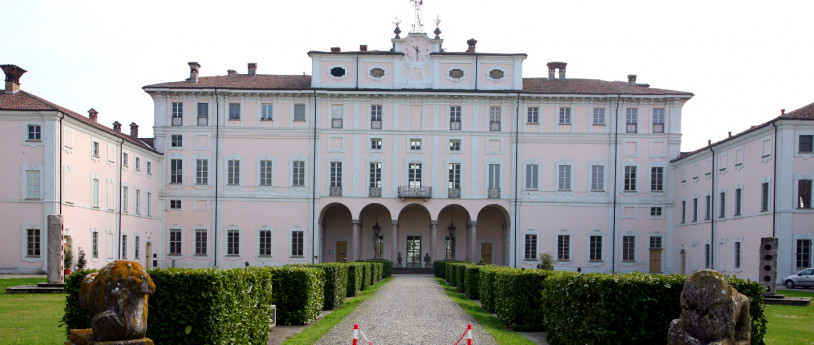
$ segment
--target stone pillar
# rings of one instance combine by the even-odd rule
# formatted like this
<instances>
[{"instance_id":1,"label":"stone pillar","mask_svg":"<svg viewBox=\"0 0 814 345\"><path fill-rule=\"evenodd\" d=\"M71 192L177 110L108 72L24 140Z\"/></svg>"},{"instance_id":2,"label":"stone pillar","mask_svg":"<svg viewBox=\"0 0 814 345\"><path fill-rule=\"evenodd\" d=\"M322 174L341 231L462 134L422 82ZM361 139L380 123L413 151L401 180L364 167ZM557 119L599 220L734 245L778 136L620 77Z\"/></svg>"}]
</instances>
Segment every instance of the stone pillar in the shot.
<instances>
[{"instance_id":1,"label":"stone pillar","mask_svg":"<svg viewBox=\"0 0 814 345\"><path fill-rule=\"evenodd\" d=\"M398 241L399 237L398 236L398 220L391 220L392 227L391 236L392 252L391 254L393 263L397 265L398 263L397 259L399 250Z\"/></svg>"},{"instance_id":2,"label":"stone pillar","mask_svg":"<svg viewBox=\"0 0 814 345\"><path fill-rule=\"evenodd\" d=\"M470 235L469 233L470 241L469 254L470 262L477 263L479 259L476 254L477 252L477 221L472 221L469 223L470 231Z\"/></svg>"},{"instance_id":3,"label":"stone pillar","mask_svg":"<svg viewBox=\"0 0 814 345\"><path fill-rule=\"evenodd\" d=\"M361 250L360 246L361 242L361 220L357 219L352 220L353 225L353 229L352 238L353 248L350 262L351 261L355 261L360 259Z\"/></svg>"},{"instance_id":4,"label":"stone pillar","mask_svg":"<svg viewBox=\"0 0 814 345\"><path fill-rule=\"evenodd\" d=\"M437 220L431 220L430 225L431 235L430 233L429 248L429 252L432 260L437 260L440 258L439 257L436 252L435 247L436 240L437 236Z\"/></svg>"},{"instance_id":5,"label":"stone pillar","mask_svg":"<svg viewBox=\"0 0 814 345\"><path fill-rule=\"evenodd\" d=\"M47 260L47 275L48 283L53 284L62 284L64 281L64 272L63 261L64 255L62 243L64 229L62 215L48 215Z\"/></svg>"}]
</instances>

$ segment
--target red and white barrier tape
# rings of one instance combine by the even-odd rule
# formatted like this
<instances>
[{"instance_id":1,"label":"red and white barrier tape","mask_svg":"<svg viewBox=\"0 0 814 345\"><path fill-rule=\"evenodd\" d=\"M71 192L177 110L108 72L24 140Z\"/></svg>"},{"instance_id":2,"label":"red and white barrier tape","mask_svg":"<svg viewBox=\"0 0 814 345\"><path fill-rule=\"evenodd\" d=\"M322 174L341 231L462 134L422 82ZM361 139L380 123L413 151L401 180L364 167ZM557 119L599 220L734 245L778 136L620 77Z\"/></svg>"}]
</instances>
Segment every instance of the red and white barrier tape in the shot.
<instances>
[{"instance_id":1,"label":"red and white barrier tape","mask_svg":"<svg viewBox=\"0 0 814 345\"><path fill-rule=\"evenodd\" d=\"M471 324L468 324L467 329L458 340L454 345L458 345L465 337L467 340L467 345L472 345L472 328Z\"/></svg>"}]
</instances>

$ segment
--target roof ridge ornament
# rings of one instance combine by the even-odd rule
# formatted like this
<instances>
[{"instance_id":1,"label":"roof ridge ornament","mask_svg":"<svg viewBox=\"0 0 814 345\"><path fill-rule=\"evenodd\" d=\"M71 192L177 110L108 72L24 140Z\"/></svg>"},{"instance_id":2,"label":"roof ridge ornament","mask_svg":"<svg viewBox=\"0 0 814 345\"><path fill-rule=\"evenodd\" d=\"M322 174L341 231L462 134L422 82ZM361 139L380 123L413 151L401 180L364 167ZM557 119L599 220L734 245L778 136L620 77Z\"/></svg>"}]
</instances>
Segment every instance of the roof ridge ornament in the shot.
<instances>
[{"instance_id":1,"label":"roof ridge ornament","mask_svg":"<svg viewBox=\"0 0 814 345\"><path fill-rule=\"evenodd\" d=\"M411 33L425 33L423 26L422 21L422 12L421 7L423 4L423 0L410 0L411 4L413 2L415 15L414 16L414 23L412 27Z\"/></svg>"},{"instance_id":2,"label":"roof ridge ornament","mask_svg":"<svg viewBox=\"0 0 814 345\"><path fill-rule=\"evenodd\" d=\"M392 22L396 27L393 32L396 34L395 39L400 39L400 33L402 32L400 28L399 27L399 23L400 25L401 21L398 16L394 18L396 19Z\"/></svg>"}]
</instances>

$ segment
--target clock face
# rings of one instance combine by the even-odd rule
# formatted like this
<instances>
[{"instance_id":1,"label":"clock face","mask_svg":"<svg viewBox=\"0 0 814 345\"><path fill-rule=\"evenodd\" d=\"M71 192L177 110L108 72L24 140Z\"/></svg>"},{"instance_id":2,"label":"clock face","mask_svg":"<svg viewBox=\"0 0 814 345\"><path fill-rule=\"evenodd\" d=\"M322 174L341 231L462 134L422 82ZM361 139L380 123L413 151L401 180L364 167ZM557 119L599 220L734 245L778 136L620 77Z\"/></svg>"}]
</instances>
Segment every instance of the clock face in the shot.
<instances>
[{"instance_id":1,"label":"clock face","mask_svg":"<svg viewBox=\"0 0 814 345\"><path fill-rule=\"evenodd\" d=\"M409 39L402 44L402 51L405 55L406 60L411 63L420 63L426 61L429 57L430 53L432 52L432 48L431 44L424 39L419 37L415 37Z\"/></svg>"}]
</instances>

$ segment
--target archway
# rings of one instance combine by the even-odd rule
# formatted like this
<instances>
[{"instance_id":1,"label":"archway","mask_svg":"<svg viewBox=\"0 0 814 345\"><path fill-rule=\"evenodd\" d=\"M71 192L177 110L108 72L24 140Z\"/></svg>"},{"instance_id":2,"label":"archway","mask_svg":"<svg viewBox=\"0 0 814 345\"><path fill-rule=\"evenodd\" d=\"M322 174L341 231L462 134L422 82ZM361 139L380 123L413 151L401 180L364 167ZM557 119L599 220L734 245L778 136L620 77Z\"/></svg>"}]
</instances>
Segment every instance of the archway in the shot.
<instances>
[{"instance_id":1,"label":"archway","mask_svg":"<svg viewBox=\"0 0 814 345\"><path fill-rule=\"evenodd\" d=\"M499 205L487 205L479 212L476 223L477 231L474 243L474 247L476 258L475 262L483 261L483 263L488 264L506 265L509 261L507 247L509 240L508 231L509 223L509 216L507 210Z\"/></svg>"},{"instance_id":2,"label":"archway","mask_svg":"<svg viewBox=\"0 0 814 345\"><path fill-rule=\"evenodd\" d=\"M353 221L351 212L346 206L338 203L332 203L324 207L319 218L322 247L321 262L334 262L351 261L355 260L353 254L355 249L353 238Z\"/></svg>"},{"instance_id":3,"label":"archway","mask_svg":"<svg viewBox=\"0 0 814 345\"><path fill-rule=\"evenodd\" d=\"M391 259L395 260L395 252L398 250L393 245L394 238L397 242L398 234L393 232L394 228L390 211L384 205L377 203L365 205L358 218L360 220L361 258Z\"/></svg>"},{"instance_id":4,"label":"archway","mask_svg":"<svg viewBox=\"0 0 814 345\"><path fill-rule=\"evenodd\" d=\"M425 267L423 256L430 255L431 241L431 216L428 210L423 206L419 204L411 204L406 206L400 211L398 219L398 244L399 252L403 252L403 267Z\"/></svg>"},{"instance_id":5,"label":"archway","mask_svg":"<svg viewBox=\"0 0 814 345\"><path fill-rule=\"evenodd\" d=\"M446 205L439 213L438 218L438 233L434 241L439 244L435 250L435 257L439 260L451 260L472 261L471 248L471 227L472 223L469 213L463 206L456 204Z\"/></svg>"}]
</instances>

